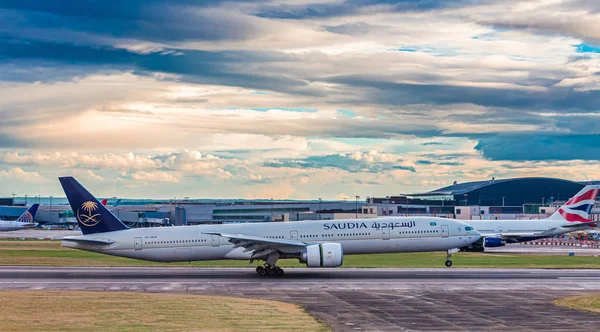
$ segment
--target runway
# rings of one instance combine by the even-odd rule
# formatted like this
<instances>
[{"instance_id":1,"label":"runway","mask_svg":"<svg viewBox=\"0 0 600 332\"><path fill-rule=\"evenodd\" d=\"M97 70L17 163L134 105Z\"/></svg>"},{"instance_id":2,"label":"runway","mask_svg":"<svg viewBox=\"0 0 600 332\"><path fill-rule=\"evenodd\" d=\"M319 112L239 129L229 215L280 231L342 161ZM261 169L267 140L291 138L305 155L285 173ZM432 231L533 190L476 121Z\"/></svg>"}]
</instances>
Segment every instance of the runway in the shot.
<instances>
[{"instance_id":1,"label":"runway","mask_svg":"<svg viewBox=\"0 0 600 332\"><path fill-rule=\"evenodd\" d=\"M250 268L120 268L0 267L0 289L36 289L153 292L185 293L270 299L302 304L309 312L331 324L338 331L357 330L372 331L426 330L448 331L529 330L571 331L574 327L585 330L595 330L600 322L600 315L556 307L550 303L556 299L571 295L584 295L600 291L600 270L490 269L318 269L287 269L284 278L261 278Z\"/></svg>"}]
</instances>

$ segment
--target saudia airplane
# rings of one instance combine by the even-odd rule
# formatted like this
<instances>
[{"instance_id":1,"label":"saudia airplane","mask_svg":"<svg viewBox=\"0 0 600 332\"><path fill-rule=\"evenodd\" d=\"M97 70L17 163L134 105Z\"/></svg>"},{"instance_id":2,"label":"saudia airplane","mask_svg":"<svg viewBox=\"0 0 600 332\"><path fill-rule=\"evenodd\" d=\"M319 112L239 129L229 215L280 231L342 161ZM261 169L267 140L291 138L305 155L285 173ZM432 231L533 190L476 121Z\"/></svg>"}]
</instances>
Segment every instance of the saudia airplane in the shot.
<instances>
[{"instance_id":1,"label":"saudia airplane","mask_svg":"<svg viewBox=\"0 0 600 332\"><path fill-rule=\"evenodd\" d=\"M547 219L537 220L470 220L467 222L482 234L482 238L468 246L461 248L464 251L474 251L483 252L486 247L496 247L503 246L507 243L515 243L529 241L558 235L571 232L589 229L595 226L597 222L589 219L591 211L594 205L600 189L600 185L587 185Z\"/></svg>"},{"instance_id":2,"label":"saudia airplane","mask_svg":"<svg viewBox=\"0 0 600 332\"><path fill-rule=\"evenodd\" d=\"M60 177L60 182L84 235L62 238L62 245L66 247L143 260L162 262L173 262L230 259L256 261L265 261L264 266L258 266L256 270L260 276L282 276L284 271L275 264L281 258L297 259L309 267L338 267L342 265L344 255L409 252L447 251L446 267L453 265L449 257L459 249L480 239L480 234L470 226L460 221L440 218L415 219L405 218L355 219L351 220L284 222L166 227L129 229L79 183L72 177Z\"/></svg>"},{"instance_id":3,"label":"saudia airplane","mask_svg":"<svg viewBox=\"0 0 600 332\"><path fill-rule=\"evenodd\" d=\"M32 227L36 225L34 221L35 216L39 206L39 204L32 204L16 221L8 221L0 220L0 231L10 231L19 230Z\"/></svg>"}]
</instances>

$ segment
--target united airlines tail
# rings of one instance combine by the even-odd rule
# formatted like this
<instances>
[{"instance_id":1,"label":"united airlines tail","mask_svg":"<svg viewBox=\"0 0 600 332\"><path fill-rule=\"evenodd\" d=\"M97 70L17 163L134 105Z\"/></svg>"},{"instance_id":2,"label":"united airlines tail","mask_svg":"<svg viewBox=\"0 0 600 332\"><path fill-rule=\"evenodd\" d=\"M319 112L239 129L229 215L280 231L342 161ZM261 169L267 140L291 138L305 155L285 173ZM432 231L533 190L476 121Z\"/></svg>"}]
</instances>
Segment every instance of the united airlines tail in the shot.
<instances>
[{"instance_id":1,"label":"united airlines tail","mask_svg":"<svg viewBox=\"0 0 600 332\"><path fill-rule=\"evenodd\" d=\"M30 206L17 220L18 222L25 223L30 223L28 224L34 223L35 216L37 212L39 205L37 203Z\"/></svg>"},{"instance_id":2,"label":"united airlines tail","mask_svg":"<svg viewBox=\"0 0 600 332\"><path fill-rule=\"evenodd\" d=\"M59 180L65 193L83 234L85 235L89 234L109 232L128 229L127 227L91 194L73 177L60 177Z\"/></svg>"},{"instance_id":3,"label":"united airlines tail","mask_svg":"<svg viewBox=\"0 0 600 332\"><path fill-rule=\"evenodd\" d=\"M600 185L589 185L586 186L553 214L549 219L558 220L563 220L572 223L588 223L593 221L588 218L594 205L600 189Z\"/></svg>"}]
</instances>

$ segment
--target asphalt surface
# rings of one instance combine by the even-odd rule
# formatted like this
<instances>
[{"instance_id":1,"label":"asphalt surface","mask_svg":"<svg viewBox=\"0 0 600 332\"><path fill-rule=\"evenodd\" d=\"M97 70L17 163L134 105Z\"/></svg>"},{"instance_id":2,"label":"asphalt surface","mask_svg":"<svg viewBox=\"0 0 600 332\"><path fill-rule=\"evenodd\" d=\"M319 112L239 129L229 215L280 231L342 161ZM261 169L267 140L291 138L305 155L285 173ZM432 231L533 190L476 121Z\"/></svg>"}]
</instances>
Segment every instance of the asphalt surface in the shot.
<instances>
[{"instance_id":1,"label":"asphalt surface","mask_svg":"<svg viewBox=\"0 0 600 332\"><path fill-rule=\"evenodd\" d=\"M600 325L600 315L552 306L552 300L571 295L585 295L600 291L600 270L485 269L308 269L287 269L284 278L266 278L257 276L252 268L66 268L44 267L0 267L0 289L38 289L185 293L269 299L302 304L309 312L326 321L337 331L514 331L548 331L597 330Z\"/></svg>"}]
</instances>

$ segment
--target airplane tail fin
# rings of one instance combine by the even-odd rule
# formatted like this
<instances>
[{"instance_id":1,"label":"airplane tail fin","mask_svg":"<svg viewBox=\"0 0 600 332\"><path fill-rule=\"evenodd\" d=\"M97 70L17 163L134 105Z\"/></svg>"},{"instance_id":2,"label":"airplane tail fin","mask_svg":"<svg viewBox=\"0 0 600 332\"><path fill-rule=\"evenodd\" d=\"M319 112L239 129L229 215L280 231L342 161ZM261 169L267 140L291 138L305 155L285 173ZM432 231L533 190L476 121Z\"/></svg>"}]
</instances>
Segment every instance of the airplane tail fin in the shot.
<instances>
[{"instance_id":1,"label":"airplane tail fin","mask_svg":"<svg viewBox=\"0 0 600 332\"><path fill-rule=\"evenodd\" d=\"M600 185L590 185L586 186L553 214L549 219L562 220L569 222L581 222L585 223L590 222L589 216L594 205L600 189Z\"/></svg>"},{"instance_id":2,"label":"airplane tail fin","mask_svg":"<svg viewBox=\"0 0 600 332\"><path fill-rule=\"evenodd\" d=\"M107 206L108 199L103 199L101 202L101 203L103 206Z\"/></svg>"},{"instance_id":3,"label":"airplane tail fin","mask_svg":"<svg viewBox=\"0 0 600 332\"><path fill-rule=\"evenodd\" d=\"M30 206L17 220L18 222L27 223L34 223L35 216L37 212L39 205L37 203Z\"/></svg>"},{"instance_id":4,"label":"airplane tail fin","mask_svg":"<svg viewBox=\"0 0 600 332\"><path fill-rule=\"evenodd\" d=\"M73 177L60 177L59 180L77 220L83 234L89 234L109 232L127 229L129 229L90 193Z\"/></svg>"}]
</instances>

